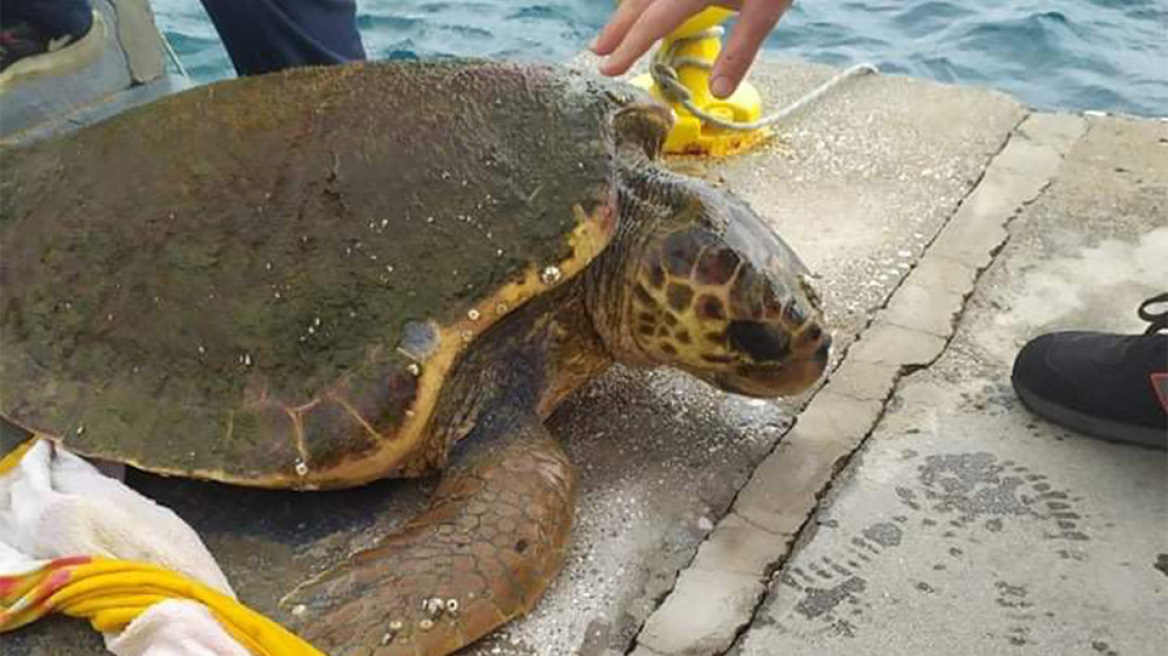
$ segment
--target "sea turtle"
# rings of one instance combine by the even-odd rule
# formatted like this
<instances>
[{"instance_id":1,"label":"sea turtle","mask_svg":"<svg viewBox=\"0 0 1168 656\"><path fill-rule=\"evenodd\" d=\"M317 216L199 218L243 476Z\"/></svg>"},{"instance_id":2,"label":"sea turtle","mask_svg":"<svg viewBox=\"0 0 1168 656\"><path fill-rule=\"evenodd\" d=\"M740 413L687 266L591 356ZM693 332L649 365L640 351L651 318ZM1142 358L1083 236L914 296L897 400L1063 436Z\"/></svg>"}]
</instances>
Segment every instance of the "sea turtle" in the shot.
<instances>
[{"instance_id":1,"label":"sea turtle","mask_svg":"<svg viewBox=\"0 0 1168 656\"><path fill-rule=\"evenodd\" d=\"M77 132L3 153L0 285L0 410L9 421L84 454L158 472L254 486L313 490L445 470L428 510L376 545L303 584L282 601L291 625L331 654L448 654L531 608L561 567L572 519L574 473L542 422L564 397L615 363L677 367L729 392L765 397L799 392L821 377L831 345L804 265L750 206L721 188L669 172L656 160L671 114L632 87L551 66L458 61L381 63L300 69L194 88Z\"/></svg>"}]
</instances>

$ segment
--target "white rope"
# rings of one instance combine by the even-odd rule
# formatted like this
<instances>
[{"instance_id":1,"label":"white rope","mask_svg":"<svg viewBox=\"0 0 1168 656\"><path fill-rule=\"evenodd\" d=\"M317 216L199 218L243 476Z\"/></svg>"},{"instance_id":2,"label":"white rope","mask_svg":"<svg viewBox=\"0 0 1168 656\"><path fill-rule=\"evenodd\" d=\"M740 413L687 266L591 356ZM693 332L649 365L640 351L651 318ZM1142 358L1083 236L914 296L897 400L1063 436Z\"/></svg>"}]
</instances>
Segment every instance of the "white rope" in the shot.
<instances>
[{"instance_id":1,"label":"white rope","mask_svg":"<svg viewBox=\"0 0 1168 656\"><path fill-rule=\"evenodd\" d=\"M659 48L653 56L650 66L650 75L664 97L668 100L679 104L702 121L723 129L745 131L753 131L777 124L821 97L847 79L862 75L879 73L879 69L874 64L864 63L853 66L843 71L783 109L754 121L746 122L730 121L704 111L693 102L691 93L680 80L676 69L690 67L708 70L712 67L708 61L693 57L678 57L676 52L680 46L690 42L707 38L720 38L724 28L716 27L693 36L675 40L666 48Z\"/></svg>"},{"instance_id":2,"label":"white rope","mask_svg":"<svg viewBox=\"0 0 1168 656\"><path fill-rule=\"evenodd\" d=\"M162 30L157 30L168 57L176 68L181 77L189 81L190 77L188 73L165 34Z\"/></svg>"}]
</instances>

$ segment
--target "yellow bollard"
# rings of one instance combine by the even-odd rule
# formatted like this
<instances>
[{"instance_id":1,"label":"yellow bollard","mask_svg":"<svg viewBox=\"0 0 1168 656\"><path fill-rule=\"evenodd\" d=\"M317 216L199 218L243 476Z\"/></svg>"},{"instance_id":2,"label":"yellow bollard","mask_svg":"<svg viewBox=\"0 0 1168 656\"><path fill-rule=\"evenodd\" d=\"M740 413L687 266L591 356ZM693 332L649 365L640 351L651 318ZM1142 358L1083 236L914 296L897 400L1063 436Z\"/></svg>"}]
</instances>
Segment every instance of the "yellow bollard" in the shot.
<instances>
[{"instance_id":1,"label":"yellow bollard","mask_svg":"<svg viewBox=\"0 0 1168 656\"><path fill-rule=\"evenodd\" d=\"M718 99L709 92L710 68L722 49L720 33L711 30L732 16L733 12L725 8L711 7L692 17L668 37L662 40L651 64L659 73L668 77L685 90L662 88L651 73L639 76L632 81L672 107L677 120L664 145L666 153L714 156L725 156L744 151L765 139L770 134L766 128L745 130L720 127L700 118L688 109L679 94L688 96L689 103L699 111L727 122L743 124L760 120L762 113L761 97L754 86L744 81L728 99Z\"/></svg>"}]
</instances>

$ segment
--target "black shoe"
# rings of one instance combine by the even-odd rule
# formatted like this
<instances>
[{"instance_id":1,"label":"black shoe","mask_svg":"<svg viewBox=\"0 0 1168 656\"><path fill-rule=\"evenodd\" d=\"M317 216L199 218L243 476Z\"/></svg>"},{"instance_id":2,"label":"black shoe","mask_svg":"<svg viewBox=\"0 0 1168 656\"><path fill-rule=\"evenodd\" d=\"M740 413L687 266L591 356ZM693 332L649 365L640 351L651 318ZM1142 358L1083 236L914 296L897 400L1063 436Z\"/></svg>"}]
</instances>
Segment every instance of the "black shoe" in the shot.
<instances>
[{"instance_id":1,"label":"black shoe","mask_svg":"<svg viewBox=\"0 0 1168 656\"><path fill-rule=\"evenodd\" d=\"M61 26L56 29L51 29L28 20L6 20L0 24L0 73L19 61L31 57L59 51L83 38L91 29L93 22L93 15L87 7L82 10L66 16L64 20L59 20Z\"/></svg>"},{"instance_id":2,"label":"black shoe","mask_svg":"<svg viewBox=\"0 0 1168 656\"><path fill-rule=\"evenodd\" d=\"M1046 419L1078 432L1108 440L1168 449L1168 333L1168 311L1152 314L1150 306L1168 302L1168 292L1147 300L1140 307L1138 315L1151 324L1144 335L1121 335L1093 332L1062 332L1043 335L1027 343L1017 355L1013 368L1012 383L1017 395L1030 410Z\"/></svg>"}]
</instances>

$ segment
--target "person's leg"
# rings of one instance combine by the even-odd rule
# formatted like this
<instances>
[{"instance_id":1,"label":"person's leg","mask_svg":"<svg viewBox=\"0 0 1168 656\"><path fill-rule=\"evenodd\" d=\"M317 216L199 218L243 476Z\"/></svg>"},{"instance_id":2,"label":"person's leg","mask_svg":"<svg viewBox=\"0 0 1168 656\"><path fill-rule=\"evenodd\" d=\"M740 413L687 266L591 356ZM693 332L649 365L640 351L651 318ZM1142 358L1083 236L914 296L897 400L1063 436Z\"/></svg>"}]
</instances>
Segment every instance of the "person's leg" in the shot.
<instances>
[{"instance_id":1,"label":"person's leg","mask_svg":"<svg viewBox=\"0 0 1168 656\"><path fill-rule=\"evenodd\" d=\"M1168 311L1154 312L1153 305L1168 304L1168 293L1144 301L1138 313L1151 324L1144 335L1124 335L1080 331L1052 333L1037 337L1021 349L1014 363L1012 382L1018 396L1030 410L1048 420L1081 433L1104 439L1168 449L1168 333Z\"/></svg>"},{"instance_id":2,"label":"person's leg","mask_svg":"<svg viewBox=\"0 0 1168 656\"><path fill-rule=\"evenodd\" d=\"M203 5L215 26L239 75L255 75L297 66L335 64L365 59L365 53L356 24L356 0L202 0Z\"/></svg>"}]
</instances>

